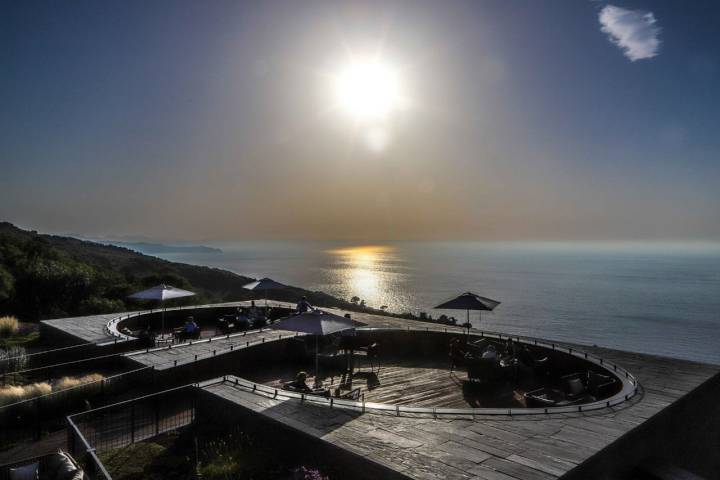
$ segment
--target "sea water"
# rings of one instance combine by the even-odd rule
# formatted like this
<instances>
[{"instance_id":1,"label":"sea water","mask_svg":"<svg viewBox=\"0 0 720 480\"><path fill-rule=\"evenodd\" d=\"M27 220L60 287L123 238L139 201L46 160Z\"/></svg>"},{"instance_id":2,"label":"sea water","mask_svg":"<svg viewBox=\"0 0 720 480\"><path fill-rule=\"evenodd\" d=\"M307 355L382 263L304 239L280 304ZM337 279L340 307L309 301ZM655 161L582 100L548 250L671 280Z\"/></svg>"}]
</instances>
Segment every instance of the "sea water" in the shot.
<instances>
[{"instance_id":1,"label":"sea water","mask_svg":"<svg viewBox=\"0 0 720 480\"><path fill-rule=\"evenodd\" d=\"M223 249L219 254L165 254L167 260L224 268L251 277L269 277L281 282L313 290L323 291L348 300L355 296L374 308L386 306L388 311L453 315L464 322L466 311L434 311L434 306L457 294L469 291L503 302L492 312L471 312L471 321L477 327L511 334L526 335L720 364L720 246L713 244L634 244L492 243L470 242L404 242L371 245L321 242L238 242L211 245Z\"/></svg>"}]
</instances>

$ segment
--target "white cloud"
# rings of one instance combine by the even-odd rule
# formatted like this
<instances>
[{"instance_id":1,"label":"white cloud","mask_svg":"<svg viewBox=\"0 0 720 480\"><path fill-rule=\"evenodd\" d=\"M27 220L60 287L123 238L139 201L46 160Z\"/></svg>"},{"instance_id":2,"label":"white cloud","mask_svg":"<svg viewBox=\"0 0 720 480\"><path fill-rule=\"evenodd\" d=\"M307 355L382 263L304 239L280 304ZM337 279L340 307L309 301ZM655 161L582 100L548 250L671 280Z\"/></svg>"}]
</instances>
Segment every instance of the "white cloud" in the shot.
<instances>
[{"instance_id":1,"label":"white cloud","mask_svg":"<svg viewBox=\"0 0 720 480\"><path fill-rule=\"evenodd\" d=\"M607 4L600 12L599 17L602 32L606 33L610 41L622 49L626 57L633 61L651 58L657 56L660 44L659 36L660 29L652 12L639 10L630 10Z\"/></svg>"}]
</instances>

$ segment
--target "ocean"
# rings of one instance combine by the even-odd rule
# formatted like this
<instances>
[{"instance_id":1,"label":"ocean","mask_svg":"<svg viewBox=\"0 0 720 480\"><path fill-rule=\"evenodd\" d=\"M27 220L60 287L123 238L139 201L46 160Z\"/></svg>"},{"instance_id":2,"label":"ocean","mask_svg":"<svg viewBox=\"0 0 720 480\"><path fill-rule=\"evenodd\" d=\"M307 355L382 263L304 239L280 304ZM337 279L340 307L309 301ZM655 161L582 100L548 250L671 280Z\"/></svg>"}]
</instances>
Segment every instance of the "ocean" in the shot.
<instances>
[{"instance_id":1,"label":"ocean","mask_svg":"<svg viewBox=\"0 0 720 480\"><path fill-rule=\"evenodd\" d=\"M720 246L713 244L638 244L618 243L596 244L442 242L403 242L371 245L319 242L240 242L209 244L222 249L224 253L179 253L158 255L168 260L223 268L246 276L270 278L307 289L323 291L345 299L357 296L373 307L386 306L392 312L426 312L434 317L444 313L464 321L465 311L435 311L432 307L457 294L469 291L503 302L492 312L471 313L471 323L484 329L512 334L525 335L720 364Z\"/></svg>"}]
</instances>

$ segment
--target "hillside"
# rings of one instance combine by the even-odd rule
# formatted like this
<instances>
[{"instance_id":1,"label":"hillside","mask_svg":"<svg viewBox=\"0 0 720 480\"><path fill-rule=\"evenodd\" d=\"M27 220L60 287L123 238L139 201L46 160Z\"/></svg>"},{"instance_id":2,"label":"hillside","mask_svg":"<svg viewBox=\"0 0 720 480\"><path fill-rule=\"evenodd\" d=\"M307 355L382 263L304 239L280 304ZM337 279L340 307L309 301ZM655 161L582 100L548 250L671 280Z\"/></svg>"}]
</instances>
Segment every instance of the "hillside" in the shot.
<instances>
[{"instance_id":1,"label":"hillside","mask_svg":"<svg viewBox=\"0 0 720 480\"><path fill-rule=\"evenodd\" d=\"M167 261L120 247L80 240L75 238L41 234L20 229L7 222L0 222L0 315L12 314L24 321L129 310L138 308L138 303L125 299L133 292L161 283L165 283L196 292L198 296L174 301L179 304L229 301L252 298L253 292L241 288L254 279L216 268L203 267ZM348 303L321 292L310 292L299 288L291 287L282 291L267 292L274 299L294 301L304 294L316 305L349 307Z\"/></svg>"}]
</instances>

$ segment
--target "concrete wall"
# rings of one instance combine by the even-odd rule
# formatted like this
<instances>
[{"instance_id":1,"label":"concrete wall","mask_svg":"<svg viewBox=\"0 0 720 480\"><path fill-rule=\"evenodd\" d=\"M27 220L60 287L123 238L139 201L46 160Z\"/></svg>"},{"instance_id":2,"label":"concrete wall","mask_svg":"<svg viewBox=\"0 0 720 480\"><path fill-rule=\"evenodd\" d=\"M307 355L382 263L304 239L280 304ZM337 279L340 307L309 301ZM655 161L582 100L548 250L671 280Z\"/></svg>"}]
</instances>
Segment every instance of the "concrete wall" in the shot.
<instances>
[{"instance_id":1,"label":"concrete wall","mask_svg":"<svg viewBox=\"0 0 720 480\"><path fill-rule=\"evenodd\" d=\"M354 480L381 479L394 480L410 480L408 477L371 460L321 440L314 436L300 431L270 418L256 413L237 404L200 389L196 405L196 414L198 422L209 421L226 425L239 425L243 431L272 443L272 447L278 456L299 465L316 466L323 466L322 474L329 474L331 478Z\"/></svg>"},{"instance_id":2,"label":"concrete wall","mask_svg":"<svg viewBox=\"0 0 720 480\"><path fill-rule=\"evenodd\" d=\"M701 476L709 480L720 478L720 373L638 427L628 433L562 477L567 480L636 478L637 472L646 465L661 467L665 465L676 466Z\"/></svg>"}]
</instances>

